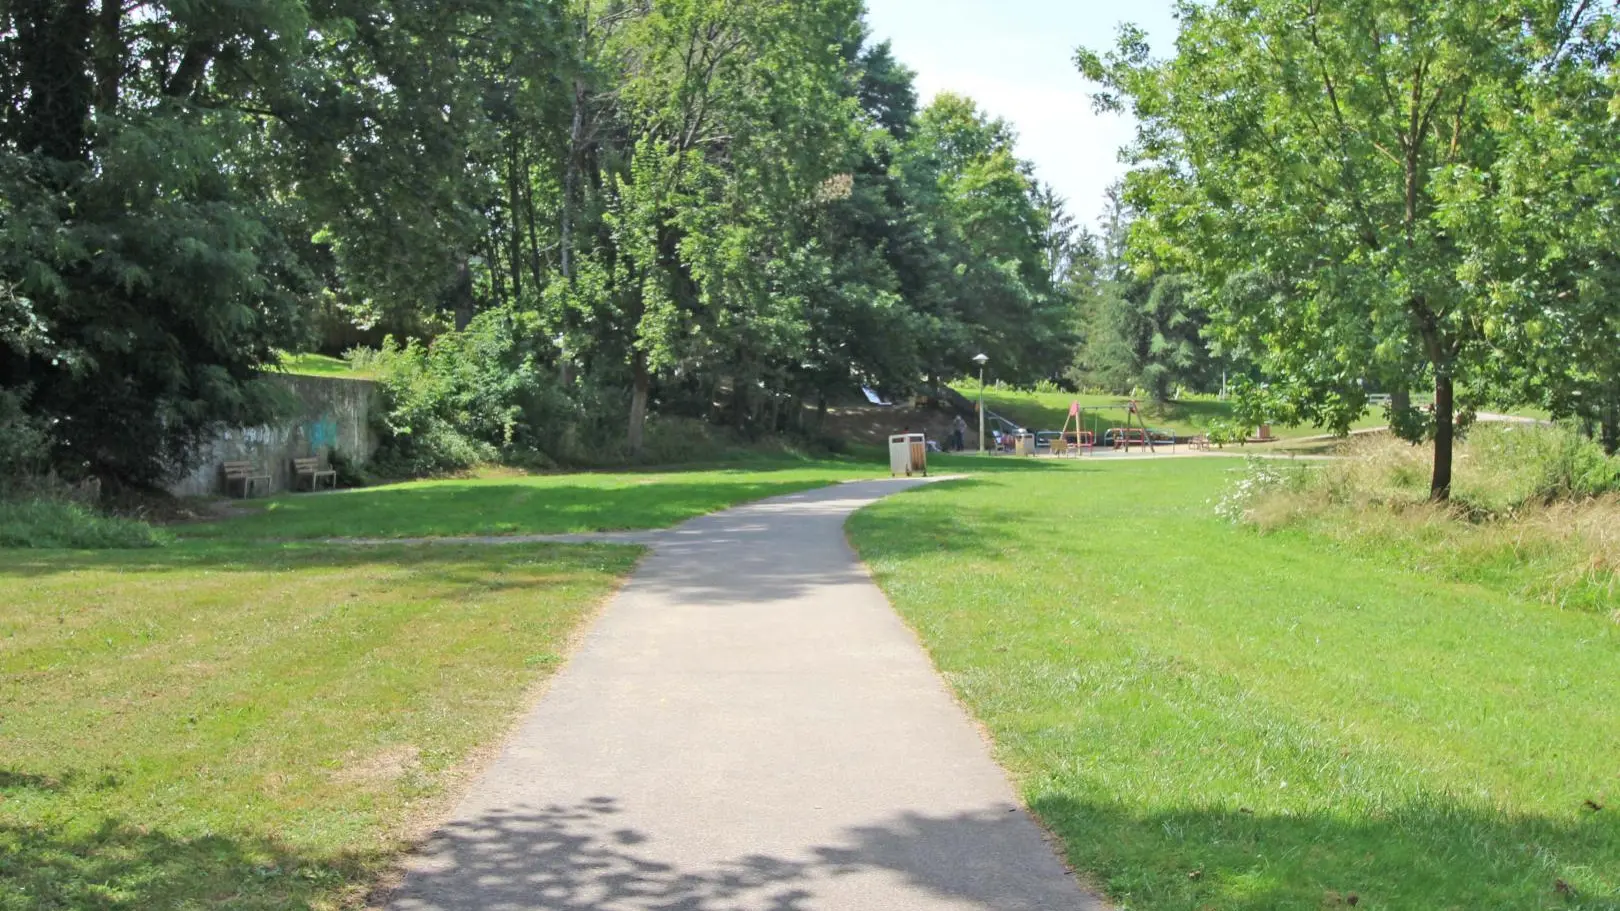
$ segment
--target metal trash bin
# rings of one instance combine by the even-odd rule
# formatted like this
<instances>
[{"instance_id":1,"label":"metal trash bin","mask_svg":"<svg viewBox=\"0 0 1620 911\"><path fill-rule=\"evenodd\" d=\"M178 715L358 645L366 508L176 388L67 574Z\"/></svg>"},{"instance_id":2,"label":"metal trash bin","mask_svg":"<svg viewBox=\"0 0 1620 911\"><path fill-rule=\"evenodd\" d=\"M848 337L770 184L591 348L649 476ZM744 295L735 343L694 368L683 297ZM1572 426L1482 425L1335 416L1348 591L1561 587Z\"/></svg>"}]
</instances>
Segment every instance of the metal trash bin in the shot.
<instances>
[{"instance_id":1,"label":"metal trash bin","mask_svg":"<svg viewBox=\"0 0 1620 911\"><path fill-rule=\"evenodd\" d=\"M1036 452L1036 435L1031 433L1023 432L1014 435L1014 454L1018 456L1034 456Z\"/></svg>"},{"instance_id":2,"label":"metal trash bin","mask_svg":"<svg viewBox=\"0 0 1620 911\"><path fill-rule=\"evenodd\" d=\"M927 477L927 448L926 437L923 433L894 435L889 438L889 448L891 476L911 476L916 473Z\"/></svg>"}]
</instances>

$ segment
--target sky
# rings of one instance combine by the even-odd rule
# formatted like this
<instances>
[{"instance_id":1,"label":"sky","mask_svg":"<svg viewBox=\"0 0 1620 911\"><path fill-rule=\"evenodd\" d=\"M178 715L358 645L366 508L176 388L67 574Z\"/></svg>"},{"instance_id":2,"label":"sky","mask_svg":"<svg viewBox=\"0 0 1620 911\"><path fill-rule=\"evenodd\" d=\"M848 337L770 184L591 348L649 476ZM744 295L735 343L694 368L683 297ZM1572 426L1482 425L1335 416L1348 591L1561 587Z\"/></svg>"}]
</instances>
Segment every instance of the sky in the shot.
<instances>
[{"instance_id":1,"label":"sky","mask_svg":"<svg viewBox=\"0 0 1620 911\"><path fill-rule=\"evenodd\" d=\"M1034 163L1039 179L1055 187L1079 222L1095 226L1103 209L1104 191L1125 172L1117 150L1131 138L1131 121L1123 115L1094 115L1087 86L1072 63L1075 50L1082 46L1100 50L1113 47L1120 22L1132 22L1147 30L1155 56L1168 53L1176 33L1171 0L999 0L867 0L873 41L891 40L897 58L917 72L917 88L924 103L943 90L973 97L983 109L1010 122L1019 134L1018 154Z\"/></svg>"}]
</instances>

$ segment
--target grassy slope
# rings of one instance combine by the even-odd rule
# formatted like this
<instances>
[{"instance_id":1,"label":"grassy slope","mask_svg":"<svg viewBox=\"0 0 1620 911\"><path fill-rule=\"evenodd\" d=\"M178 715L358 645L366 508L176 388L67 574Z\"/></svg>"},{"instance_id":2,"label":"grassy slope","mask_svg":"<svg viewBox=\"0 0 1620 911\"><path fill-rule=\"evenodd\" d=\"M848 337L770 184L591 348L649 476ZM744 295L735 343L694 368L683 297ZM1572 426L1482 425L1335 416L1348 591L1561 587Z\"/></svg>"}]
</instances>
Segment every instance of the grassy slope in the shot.
<instances>
[{"instance_id":1,"label":"grassy slope","mask_svg":"<svg viewBox=\"0 0 1620 911\"><path fill-rule=\"evenodd\" d=\"M281 358L281 366L289 373L301 375L355 379L369 379L374 378L372 373L354 370L348 362L342 359L325 355L307 354L284 354Z\"/></svg>"},{"instance_id":2,"label":"grassy slope","mask_svg":"<svg viewBox=\"0 0 1620 911\"><path fill-rule=\"evenodd\" d=\"M187 537L236 540L325 538L349 535L392 537L540 534L665 527L742 502L806 490L852 478L878 476L884 468L875 462L789 462L704 471L584 474L528 476L509 472L463 480L417 482L320 495L291 495L243 504L252 514L234 520L182 529Z\"/></svg>"},{"instance_id":3,"label":"grassy slope","mask_svg":"<svg viewBox=\"0 0 1620 911\"><path fill-rule=\"evenodd\" d=\"M1342 907L1354 893L1361 909L1620 908L1620 712L1620 627L1599 616L1558 611L1482 585L1434 580L1389 557L1337 553L1330 541L1291 531L1266 536L1217 521L1208 504L1235 465L1221 461L1096 464L1002 473L886 501L854 518L851 537L965 701L988 727L1032 808L1063 838L1072 861L1127 909L1259 909Z\"/></svg>"},{"instance_id":4,"label":"grassy slope","mask_svg":"<svg viewBox=\"0 0 1620 911\"><path fill-rule=\"evenodd\" d=\"M1078 395L1071 393L1043 393L987 388L984 396L989 409L1037 430L1056 430L1063 427L1073 401L1079 401L1087 411L1087 426L1097 431L1124 425L1127 397L1118 396ZM1188 399L1162 408L1146 401L1142 402L1149 427L1173 431L1182 436L1190 436L1207 431L1212 420L1233 420L1233 403L1206 399ZM1311 427L1273 427L1274 434L1283 437L1311 436L1323 432ZM1353 424L1351 430L1384 426L1383 415L1377 412L1370 413ZM970 399L975 399L978 393L977 387L964 384L954 388Z\"/></svg>"},{"instance_id":5,"label":"grassy slope","mask_svg":"<svg viewBox=\"0 0 1620 911\"><path fill-rule=\"evenodd\" d=\"M558 665L573 631L632 564L635 551L622 548L435 548L431 550L233 547L195 544L165 550L117 554L0 550L0 909L229 907L235 909L330 907L364 886L391 858L409 818L445 791L452 767L505 730L522 705L522 694Z\"/></svg>"}]
</instances>

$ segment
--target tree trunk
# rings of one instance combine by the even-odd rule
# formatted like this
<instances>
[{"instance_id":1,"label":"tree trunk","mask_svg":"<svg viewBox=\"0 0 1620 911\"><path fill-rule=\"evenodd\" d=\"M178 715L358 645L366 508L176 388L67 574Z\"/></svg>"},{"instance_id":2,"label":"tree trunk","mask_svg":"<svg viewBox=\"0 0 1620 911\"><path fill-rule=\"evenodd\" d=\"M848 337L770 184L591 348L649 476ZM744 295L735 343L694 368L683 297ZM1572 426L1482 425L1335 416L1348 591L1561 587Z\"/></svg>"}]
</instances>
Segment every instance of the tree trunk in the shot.
<instances>
[{"instance_id":1,"label":"tree trunk","mask_svg":"<svg viewBox=\"0 0 1620 911\"><path fill-rule=\"evenodd\" d=\"M1404 387L1399 387L1391 391L1391 409L1393 414L1401 414L1411 409L1411 394L1410 390Z\"/></svg>"},{"instance_id":2,"label":"tree trunk","mask_svg":"<svg viewBox=\"0 0 1620 911\"><path fill-rule=\"evenodd\" d=\"M740 433L747 431L750 407L749 387L740 379L733 385L731 406L733 426Z\"/></svg>"},{"instance_id":3,"label":"tree trunk","mask_svg":"<svg viewBox=\"0 0 1620 911\"><path fill-rule=\"evenodd\" d=\"M459 261L451 292L452 311L455 319L455 326L458 331L465 330L475 315L474 282L469 258L463 256Z\"/></svg>"},{"instance_id":4,"label":"tree trunk","mask_svg":"<svg viewBox=\"0 0 1620 911\"><path fill-rule=\"evenodd\" d=\"M1604 408L1601 421L1601 438L1603 447L1608 455L1613 456L1620 454L1620 403L1612 398Z\"/></svg>"},{"instance_id":5,"label":"tree trunk","mask_svg":"<svg viewBox=\"0 0 1620 911\"><path fill-rule=\"evenodd\" d=\"M1436 393L1435 409L1434 460L1431 487L1431 501L1442 502L1449 500L1451 494L1454 439L1454 379L1448 374L1439 371L1436 375L1435 389Z\"/></svg>"},{"instance_id":6,"label":"tree trunk","mask_svg":"<svg viewBox=\"0 0 1620 911\"><path fill-rule=\"evenodd\" d=\"M629 452L632 457L638 457L643 450L644 434L650 391L650 374L645 353L637 350L632 359L633 379L632 393L627 440Z\"/></svg>"},{"instance_id":7,"label":"tree trunk","mask_svg":"<svg viewBox=\"0 0 1620 911\"><path fill-rule=\"evenodd\" d=\"M522 156L518 138L515 132L510 138L508 161L508 203L510 215L508 243L509 267L512 285L511 303L518 303L522 298L524 277L522 220L520 210L522 203L520 181L524 179L521 169Z\"/></svg>"},{"instance_id":8,"label":"tree trunk","mask_svg":"<svg viewBox=\"0 0 1620 911\"><path fill-rule=\"evenodd\" d=\"M126 50L121 29L124 11L122 0L101 0L95 40L96 105L99 113L108 118L116 114L121 81L125 65Z\"/></svg>"},{"instance_id":9,"label":"tree trunk","mask_svg":"<svg viewBox=\"0 0 1620 911\"><path fill-rule=\"evenodd\" d=\"M11 21L17 33L17 71L13 79L26 91L22 96L21 117L16 130L18 150L24 154L37 152L57 161L81 161L89 149L89 116L95 92L87 64L90 58L94 20L87 0L63 3L50 0L26 0L13 4ZM55 175L46 175L55 189L63 189Z\"/></svg>"},{"instance_id":10,"label":"tree trunk","mask_svg":"<svg viewBox=\"0 0 1620 911\"><path fill-rule=\"evenodd\" d=\"M571 283L574 277L573 256L574 212L579 190L581 145L583 136L586 96L586 88L583 80L576 75L573 85L573 105L569 147L565 171L559 242L560 267L563 278Z\"/></svg>"}]
</instances>

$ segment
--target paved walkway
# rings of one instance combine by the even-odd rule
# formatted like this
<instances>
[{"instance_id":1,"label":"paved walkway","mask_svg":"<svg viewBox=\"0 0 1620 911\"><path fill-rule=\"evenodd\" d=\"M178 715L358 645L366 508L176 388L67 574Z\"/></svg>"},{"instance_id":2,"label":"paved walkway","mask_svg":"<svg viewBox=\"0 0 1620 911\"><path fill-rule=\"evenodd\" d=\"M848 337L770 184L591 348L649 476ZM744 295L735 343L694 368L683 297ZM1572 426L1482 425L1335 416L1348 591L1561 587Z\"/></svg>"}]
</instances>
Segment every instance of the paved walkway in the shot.
<instances>
[{"instance_id":1,"label":"paved walkway","mask_svg":"<svg viewBox=\"0 0 1620 911\"><path fill-rule=\"evenodd\" d=\"M852 511L918 481L852 483L771 500L695 520L666 533L637 536L654 549L596 624L581 648L496 761L408 869L389 906L394 911L906 911L1058 911L1100 908L1062 867L911 634L857 562L841 530Z\"/></svg>"}]
</instances>

